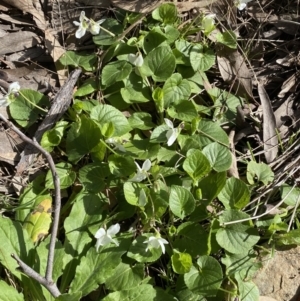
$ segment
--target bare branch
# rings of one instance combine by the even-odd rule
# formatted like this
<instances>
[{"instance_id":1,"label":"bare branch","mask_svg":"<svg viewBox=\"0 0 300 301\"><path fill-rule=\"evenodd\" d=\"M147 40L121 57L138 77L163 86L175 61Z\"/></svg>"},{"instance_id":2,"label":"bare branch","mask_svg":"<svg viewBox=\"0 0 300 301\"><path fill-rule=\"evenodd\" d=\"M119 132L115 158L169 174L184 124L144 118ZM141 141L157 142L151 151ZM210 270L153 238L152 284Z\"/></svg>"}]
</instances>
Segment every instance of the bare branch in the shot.
<instances>
[{"instance_id":1,"label":"bare branch","mask_svg":"<svg viewBox=\"0 0 300 301\"><path fill-rule=\"evenodd\" d=\"M52 293L49 289L56 291L57 289L56 295L57 297L57 291L60 294L56 286L53 282L52 278L54 257L55 245L58 229L60 213L61 205L61 200L60 181L56 171L55 164L50 154L40 146L38 142L29 138L24 134L14 125L1 114L0 115L0 119L5 122L7 126L20 136L22 140L32 145L44 155L49 164L53 179L55 194L55 202L54 215L52 227L47 264L46 273L45 278L40 275L14 255L13 254L13 258L16 259L21 268L23 269L24 273L36 280L43 285Z\"/></svg>"}]
</instances>

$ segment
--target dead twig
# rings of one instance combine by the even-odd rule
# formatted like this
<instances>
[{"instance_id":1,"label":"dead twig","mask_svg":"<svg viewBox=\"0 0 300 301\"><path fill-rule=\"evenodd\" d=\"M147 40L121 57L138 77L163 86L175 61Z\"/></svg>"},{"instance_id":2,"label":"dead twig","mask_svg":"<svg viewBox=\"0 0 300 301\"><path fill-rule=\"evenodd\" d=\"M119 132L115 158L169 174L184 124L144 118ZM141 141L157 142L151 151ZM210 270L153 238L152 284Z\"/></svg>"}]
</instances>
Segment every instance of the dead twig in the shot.
<instances>
[{"instance_id":1,"label":"dead twig","mask_svg":"<svg viewBox=\"0 0 300 301\"><path fill-rule=\"evenodd\" d=\"M61 293L52 279L53 271L54 254L55 250L55 245L58 229L61 206L61 201L60 180L58 176L52 156L47 151L43 149L35 139L30 139L0 113L0 120L6 123L7 126L17 134L18 134L23 141L29 144L34 148L41 152L45 157L49 164L53 179L55 195L55 202L53 222L51 232L51 236L46 270L45 277L42 276L26 264L16 255L12 253L12 256L18 263L23 272L28 276L36 280L48 290L54 297L58 297Z\"/></svg>"}]
</instances>

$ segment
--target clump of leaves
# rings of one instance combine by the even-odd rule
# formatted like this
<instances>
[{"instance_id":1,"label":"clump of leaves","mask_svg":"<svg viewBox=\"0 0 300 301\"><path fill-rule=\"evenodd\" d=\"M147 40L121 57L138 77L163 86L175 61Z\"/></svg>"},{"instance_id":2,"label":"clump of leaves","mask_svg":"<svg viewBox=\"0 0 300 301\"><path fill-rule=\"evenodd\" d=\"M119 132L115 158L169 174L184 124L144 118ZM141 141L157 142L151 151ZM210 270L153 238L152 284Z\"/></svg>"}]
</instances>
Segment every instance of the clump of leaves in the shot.
<instances>
[{"instance_id":1,"label":"clump of leaves","mask_svg":"<svg viewBox=\"0 0 300 301\"><path fill-rule=\"evenodd\" d=\"M133 299L146 301L161 300L196 300L227 295L233 298L238 295L241 300L258 300L258 288L249 280L258 267L254 247L261 240L257 227L244 209L250 205L252 190L273 180L273 172L264 163L248 162L247 179L228 178L227 173L233 161L228 136L222 127L224 121L235 122L236 109L244 100L219 89L205 89L206 73L215 63L215 52L208 38L215 26L215 22L202 15L200 22L182 27L174 4L163 4L143 21L143 26L137 36L117 38L125 30L124 24L112 19L103 20L92 40L104 53L101 57L101 69L97 70L97 54L67 51L60 60L62 64L72 67L82 67L85 71L100 73L82 82L74 95L74 103L65 117L43 136L42 146L49 151L66 154L55 166L67 201L63 203L60 231L56 245L53 280L58 283L61 294L57 300L79 300L97 289L98 300L109 301ZM0 288L16 300L53 300L51 294L40 284L24 277L17 268L17 263L9 256L13 252L42 275L46 269L48 238L38 242L48 231L50 221L49 210L53 182L50 172L34 180L24 191L20 198L20 205L31 203L33 209L18 210L15 221L2 218L0 233L2 244L0 255L1 263L24 291L19 292L4 281L0 281ZM22 110L25 101L18 96L9 110L20 126L28 127L37 119L32 119L33 110ZM279 223L277 216L260 225L270 238L271 226ZM44 98L34 92L23 91L33 103L44 104ZM225 33L217 39L226 46L235 47L231 35ZM189 35L196 30L202 30L202 42L194 42ZM220 102L224 113L220 113Z\"/></svg>"}]
</instances>

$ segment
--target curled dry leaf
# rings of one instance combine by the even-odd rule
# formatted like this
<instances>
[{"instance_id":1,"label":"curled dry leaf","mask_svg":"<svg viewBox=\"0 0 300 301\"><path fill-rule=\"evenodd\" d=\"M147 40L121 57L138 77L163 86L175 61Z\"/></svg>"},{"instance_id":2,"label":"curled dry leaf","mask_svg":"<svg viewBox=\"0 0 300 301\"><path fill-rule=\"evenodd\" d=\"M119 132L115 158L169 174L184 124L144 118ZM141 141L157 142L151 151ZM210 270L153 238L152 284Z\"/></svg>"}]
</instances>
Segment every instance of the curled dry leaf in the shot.
<instances>
[{"instance_id":1,"label":"curled dry leaf","mask_svg":"<svg viewBox=\"0 0 300 301\"><path fill-rule=\"evenodd\" d=\"M263 110L263 132L264 148L265 156L267 163L269 163L273 161L276 157L278 152L278 139L276 131L276 122L274 114L272 109L270 100L266 91L263 85L262 84L258 84L258 91L262 106Z\"/></svg>"}]
</instances>

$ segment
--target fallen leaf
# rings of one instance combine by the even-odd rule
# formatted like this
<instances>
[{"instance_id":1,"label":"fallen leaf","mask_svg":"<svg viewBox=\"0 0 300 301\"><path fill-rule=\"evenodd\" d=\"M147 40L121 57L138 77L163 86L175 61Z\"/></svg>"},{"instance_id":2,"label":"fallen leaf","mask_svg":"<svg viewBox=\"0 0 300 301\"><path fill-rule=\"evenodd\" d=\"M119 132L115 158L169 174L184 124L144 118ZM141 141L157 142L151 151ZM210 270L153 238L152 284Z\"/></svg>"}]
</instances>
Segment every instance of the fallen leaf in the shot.
<instances>
[{"instance_id":1,"label":"fallen leaf","mask_svg":"<svg viewBox=\"0 0 300 301\"><path fill-rule=\"evenodd\" d=\"M222 77L224 81L228 82L233 84L233 88L239 96L244 97L246 94L249 98L253 99L251 74L248 68L242 55L236 50L220 44L217 48L217 60L219 69Z\"/></svg>"},{"instance_id":2,"label":"fallen leaf","mask_svg":"<svg viewBox=\"0 0 300 301\"><path fill-rule=\"evenodd\" d=\"M17 32L11 33L1 38L0 51L0 55L2 55L27 49L33 47L38 44L42 42L41 41L38 35L37 36L34 32L26 31L19 31Z\"/></svg>"},{"instance_id":3,"label":"fallen leaf","mask_svg":"<svg viewBox=\"0 0 300 301\"><path fill-rule=\"evenodd\" d=\"M272 109L270 100L268 95L263 85L262 84L258 84L258 93L261 101L263 113L263 132L264 148L265 156L267 163L269 163L273 161L276 157L278 152L278 139L276 131L276 122L274 114Z\"/></svg>"}]
</instances>

